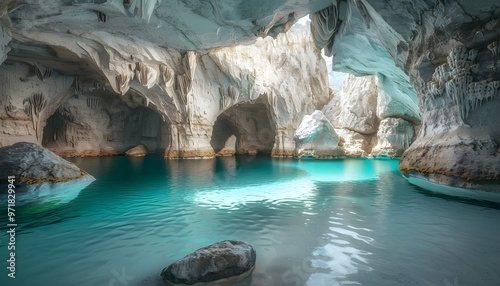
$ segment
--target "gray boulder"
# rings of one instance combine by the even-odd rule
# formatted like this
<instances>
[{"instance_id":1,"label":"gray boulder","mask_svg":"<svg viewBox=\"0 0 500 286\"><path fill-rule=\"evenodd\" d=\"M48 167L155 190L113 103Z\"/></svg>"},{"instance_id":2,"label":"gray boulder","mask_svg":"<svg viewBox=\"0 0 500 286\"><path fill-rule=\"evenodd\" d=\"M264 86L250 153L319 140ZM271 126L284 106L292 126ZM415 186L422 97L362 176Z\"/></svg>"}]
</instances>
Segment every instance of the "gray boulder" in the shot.
<instances>
[{"instance_id":1,"label":"gray boulder","mask_svg":"<svg viewBox=\"0 0 500 286\"><path fill-rule=\"evenodd\" d=\"M256 252L250 244L241 241L225 240L197 250L165 268L161 274L164 281L169 285L192 285L198 283L222 282L223 281L230 284L243 279L249 275L253 270L256 262Z\"/></svg>"},{"instance_id":2,"label":"gray boulder","mask_svg":"<svg viewBox=\"0 0 500 286\"><path fill-rule=\"evenodd\" d=\"M96 180L86 172L75 165L65 160L42 146L32 143L21 142L12 145L0 148L0 184L7 182L8 176L15 176L17 184L26 185L34 185L49 182L53 183L64 182L77 179L81 179L85 176L86 180Z\"/></svg>"}]
</instances>

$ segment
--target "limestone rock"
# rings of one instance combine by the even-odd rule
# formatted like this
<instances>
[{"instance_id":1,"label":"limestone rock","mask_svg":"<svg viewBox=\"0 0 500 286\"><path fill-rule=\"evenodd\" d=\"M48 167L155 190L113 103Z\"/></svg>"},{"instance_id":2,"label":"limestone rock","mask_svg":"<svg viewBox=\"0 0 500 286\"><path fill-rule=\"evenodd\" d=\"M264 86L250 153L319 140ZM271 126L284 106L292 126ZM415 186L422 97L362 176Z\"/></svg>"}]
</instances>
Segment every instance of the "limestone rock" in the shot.
<instances>
[{"instance_id":1,"label":"limestone rock","mask_svg":"<svg viewBox=\"0 0 500 286\"><path fill-rule=\"evenodd\" d=\"M412 176L424 177L432 182L458 187L471 188L498 192L500 188L500 179L499 148L496 142L489 136L480 134L469 128L461 128L451 132L443 132L440 134L436 134L431 138L422 138L414 142L406 151L401 158L399 166L402 173L407 177Z\"/></svg>"},{"instance_id":2,"label":"limestone rock","mask_svg":"<svg viewBox=\"0 0 500 286\"><path fill-rule=\"evenodd\" d=\"M400 118L386 118L381 121L377 134L377 145L372 149L371 154L374 156L385 156L392 157L401 156L404 151L408 148L413 141L415 133L413 125L409 122Z\"/></svg>"},{"instance_id":3,"label":"limestone rock","mask_svg":"<svg viewBox=\"0 0 500 286\"><path fill-rule=\"evenodd\" d=\"M20 62L7 60L0 72L1 98L5 105L0 111L1 124L5 131L0 137L0 146L22 141L37 142L62 156L101 156L123 154L129 146L141 144L152 152L164 153L166 158L198 158L213 157L215 152L211 142L220 118L225 116L236 132L221 135L224 139L236 134L238 153L247 153L251 148L261 154L272 154L278 156L292 156L294 151L293 133L304 115L325 104L329 100L327 77L324 61L315 47L308 26L291 28L289 33L272 38L260 38L253 44L207 50L201 53L194 51L184 52L123 38L115 34L71 34L70 38L49 32L53 37L44 37L43 44L49 47L56 42L61 53L39 52L44 64L27 58ZM40 92L44 107L33 113L24 102ZM27 46L17 47L24 51L32 49L27 41ZM80 46L75 46L75 37L80 39ZM76 66L74 59L82 60ZM300 74L296 80L290 76Z\"/></svg>"},{"instance_id":4,"label":"limestone rock","mask_svg":"<svg viewBox=\"0 0 500 286\"><path fill-rule=\"evenodd\" d=\"M346 129L367 135L376 133L378 128L379 122L377 115L377 105L378 91L377 80L375 76L357 77L351 74L344 79L342 90L332 98L328 105L323 108L324 112L327 117L337 129Z\"/></svg>"},{"instance_id":5,"label":"limestone rock","mask_svg":"<svg viewBox=\"0 0 500 286\"><path fill-rule=\"evenodd\" d=\"M298 157L309 156L317 158L328 157L333 157L341 155L343 153L338 149L339 138L331 124L321 111L316 110L313 114L304 116L303 120L295 132L294 138L296 143L296 153Z\"/></svg>"},{"instance_id":6,"label":"limestone rock","mask_svg":"<svg viewBox=\"0 0 500 286\"><path fill-rule=\"evenodd\" d=\"M143 145L139 145L130 149L125 152L125 155L130 156L138 157L147 155L148 153L144 146Z\"/></svg>"},{"instance_id":7,"label":"limestone rock","mask_svg":"<svg viewBox=\"0 0 500 286\"><path fill-rule=\"evenodd\" d=\"M352 157L366 157L370 155L373 147L373 142L376 138L372 135L366 135L353 131L346 129L335 129L340 138L339 146L343 151L345 156Z\"/></svg>"},{"instance_id":8,"label":"limestone rock","mask_svg":"<svg viewBox=\"0 0 500 286\"><path fill-rule=\"evenodd\" d=\"M10 33L9 29L2 24L2 16L0 16L0 65L4 62L7 57L7 53L10 51L10 47L8 45L11 39ZM0 6L0 13L4 14L2 10L1 12L1 7Z\"/></svg>"},{"instance_id":9,"label":"limestone rock","mask_svg":"<svg viewBox=\"0 0 500 286\"><path fill-rule=\"evenodd\" d=\"M48 182L64 182L85 177L91 180L95 179L73 164L56 155L50 151L36 144L32 143L21 142L13 145L0 148L0 175L2 182L9 176L15 176L17 182L30 185Z\"/></svg>"},{"instance_id":10,"label":"limestone rock","mask_svg":"<svg viewBox=\"0 0 500 286\"><path fill-rule=\"evenodd\" d=\"M235 135L231 135L226 141L224 146L217 154L221 156L233 156L236 152L236 140L237 140Z\"/></svg>"},{"instance_id":11,"label":"limestone rock","mask_svg":"<svg viewBox=\"0 0 500 286\"><path fill-rule=\"evenodd\" d=\"M217 281L235 282L249 275L254 270L256 259L256 252L250 244L241 241L225 240L197 250L165 268L161 274L164 281L171 285L192 285L196 283L205 283Z\"/></svg>"},{"instance_id":12,"label":"limestone rock","mask_svg":"<svg viewBox=\"0 0 500 286\"><path fill-rule=\"evenodd\" d=\"M369 76L357 77L353 75L348 75L344 80L342 89L334 95L330 102L323 109L325 115L331 122L341 139L340 146L344 151L345 156L360 157L372 155L390 154L390 156L400 156L405 149L408 148L413 139L413 124L400 118L384 118L389 114L396 116L403 116L397 108L393 110L396 105L397 99L391 99L393 101L391 108L384 106L382 112L380 106L381 89L376 76ZM395 122L405 122L407 130L399 131L395 131L402 128ZM396 133L406 132L408 135L397 135ZM397 125L391 129L391 125ZM411 129L411 135L407 132ZM378 140L379 145L375 146ZM403 139L403 143L399 142Z\"/></svg>"}]
</instances>

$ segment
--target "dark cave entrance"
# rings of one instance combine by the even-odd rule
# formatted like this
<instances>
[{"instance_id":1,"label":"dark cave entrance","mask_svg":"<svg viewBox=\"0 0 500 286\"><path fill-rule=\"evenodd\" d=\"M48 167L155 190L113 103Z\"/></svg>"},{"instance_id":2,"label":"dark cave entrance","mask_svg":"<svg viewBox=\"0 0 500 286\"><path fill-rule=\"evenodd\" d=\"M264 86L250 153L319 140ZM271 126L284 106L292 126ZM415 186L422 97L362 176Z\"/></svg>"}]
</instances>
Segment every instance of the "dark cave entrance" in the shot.
<instances>
[{"instance_id":1,"label":"dark cave entrance","mask_svg":"<svg viewBox=\"0 0 500 286\"><path fill-rule=\"evenodd\" d=\"M250 102L240 103L229 108L219 115L214 125L211 141L211 144L217 154L224 146L226 141L230 136L235 135L236 139L236 154L249 154L253 153L270 155L274 146L275 140L275 125L268 107L263 101L258 100L253 103Z\"/></svg>"},{"instance_id":2,"label":"dark cave entrance","mask_svg":"<svg viewBox=\"0 0 500 286\"><path fill-rule=\"evenodd\" d=\"M43 131L42 145L62 155L88 156L122 154L129 149L140 144L144 145L148 153L163 153L168 144L170 135L167 122L163 121L162 117L157 111L143 106L131 107L118 97L108 95L104 96L94 95L90 96L76 96L69 99L54 112L48 119Z\"/></svg>"}]
</instances>

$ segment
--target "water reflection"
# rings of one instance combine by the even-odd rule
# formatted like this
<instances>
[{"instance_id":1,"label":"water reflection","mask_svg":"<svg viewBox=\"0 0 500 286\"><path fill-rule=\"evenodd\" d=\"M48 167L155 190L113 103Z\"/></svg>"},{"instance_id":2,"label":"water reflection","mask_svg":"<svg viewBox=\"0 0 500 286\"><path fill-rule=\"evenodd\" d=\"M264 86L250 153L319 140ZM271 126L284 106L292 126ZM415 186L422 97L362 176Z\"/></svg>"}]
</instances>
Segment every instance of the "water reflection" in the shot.
<instances>
[{"instance_id":1,"label":"water reflection","mask_svg":"<svg viewBox=\"0 0 500 286\"><path fill-rule=\"evenodd\" d=\"M84 176L81 178L65 182L60 182L56 183L50 182L46 182L32 186L25 192L16 192L16 205L20 206L30 204L44 205L47 207L52 206L56 206L60 204L65 204L77 198L81 191L91 184L94 180L93 176ZM0 199L0 204L6 203L7 196L2 196Z\"/></svg>"}]
</instances>

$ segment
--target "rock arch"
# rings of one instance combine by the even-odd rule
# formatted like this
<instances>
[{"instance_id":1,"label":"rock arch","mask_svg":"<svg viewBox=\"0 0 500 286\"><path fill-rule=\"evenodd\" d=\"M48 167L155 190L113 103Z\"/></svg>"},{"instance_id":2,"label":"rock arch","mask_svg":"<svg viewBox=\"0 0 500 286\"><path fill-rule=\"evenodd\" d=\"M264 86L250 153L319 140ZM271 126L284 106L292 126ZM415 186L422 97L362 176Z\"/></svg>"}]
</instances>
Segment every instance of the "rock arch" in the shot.
<instances>
[{"instance_id":1,"label":"rock arch","mask_svg":"<svg viewBox=\"0 0 500 286\"><path fill-rule=\"evenodd\" d=\"M161 114L153 109L141 105L130 106L119 96L95 92L71 97L63 104L48 118L47 123L43 131L42 145L61 155L70 156L101 156L122 154L131 147L142 144L149 153L163 153L168 143L168 125L163 120Z\"/></svg>"},{"instance_id":2,"label":"rock arch","mask_svg":"<svg viewBox=\"0 0 500 286\"><path fill-rule=\"evenodd\" d=\"M235 150L237 154L260 154L271 155L275 142L276 132L275 121L267 103L262 95L258 100L244 102L234 105L227 109L219 115L214 125L212 136L211 144L216 153L223 148L226 141L232 135L236 135L236 143Z\"/></svg>"}]
</instances>

